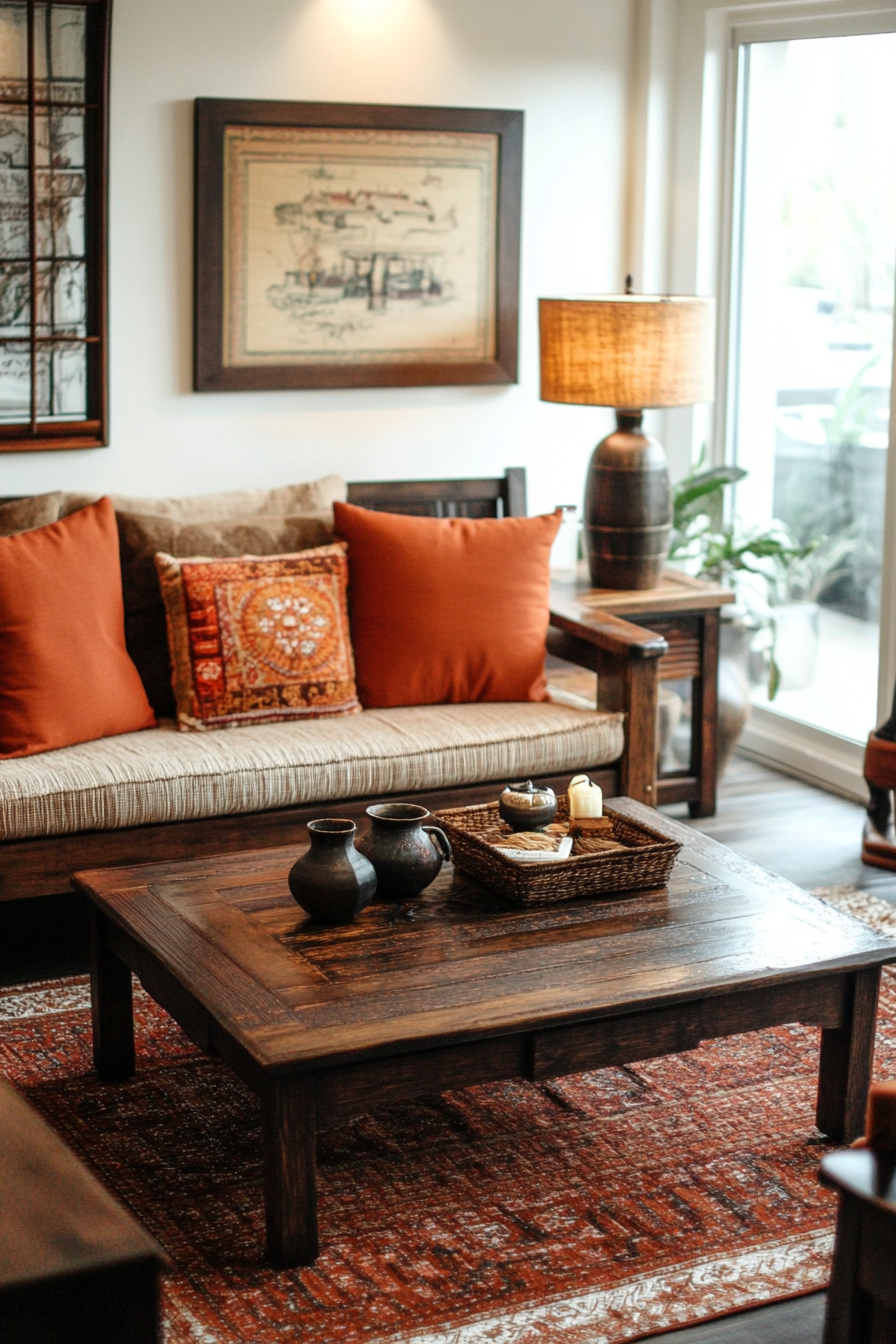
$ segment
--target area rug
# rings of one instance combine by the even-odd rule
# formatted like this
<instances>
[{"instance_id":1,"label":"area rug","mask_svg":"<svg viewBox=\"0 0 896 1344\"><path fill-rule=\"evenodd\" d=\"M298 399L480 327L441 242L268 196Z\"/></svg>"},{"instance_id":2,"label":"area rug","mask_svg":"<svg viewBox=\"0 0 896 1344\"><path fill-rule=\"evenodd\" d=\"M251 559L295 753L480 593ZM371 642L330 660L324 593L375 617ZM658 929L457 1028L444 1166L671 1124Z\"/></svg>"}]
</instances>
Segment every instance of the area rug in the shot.
<instances>
[{"instance_id":1,"label":"area rug","mask_svg":"<svg viewBox=\"0 0 896 1344\"><path fill-rule=\"evenodd\" d=\"M825 1286L832 1243L834 1200L816 1181L817 1163L825 1148L813 1125L818 1032L794 1025L732 1038L677 1056L570 1077L549 1084L501 1083L390 1106L319 1137L319 1172L322 1254L313 1268L278 1273L263 1263L259 1116L254 1098L223 1066L202 1056L142 992L137 995L139 1073L127 1084L101 1085L91 1072L89 994L83 979L0 992L0 1067L101 1179L162 1243L173 1261L164 1289L165 1344L536 1344L616 1344ZM896 981L886 972L875 1071L896 1078ZM852 890L825 890L825 898L872 924L896 933L896 908Z\"/></svg>"}]
</instances>

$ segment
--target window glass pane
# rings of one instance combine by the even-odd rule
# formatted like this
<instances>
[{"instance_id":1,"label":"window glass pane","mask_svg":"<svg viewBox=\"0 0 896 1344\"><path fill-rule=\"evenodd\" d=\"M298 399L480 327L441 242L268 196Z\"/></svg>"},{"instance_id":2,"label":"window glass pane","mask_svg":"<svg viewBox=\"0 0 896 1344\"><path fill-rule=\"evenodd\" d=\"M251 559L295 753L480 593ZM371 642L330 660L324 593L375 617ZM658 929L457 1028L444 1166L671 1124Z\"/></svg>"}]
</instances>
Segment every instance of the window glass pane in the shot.
<instances>
[{"instance_id":1,"label":"window glass pane","mask_svg":"<svg viewBox=\"0 0 896 1344\"><path fill-rule=\"evenodd\" d=\"M26 110L0 105L0 164L6 169L12 169L27 174L28 164L28 119ZM24 179L27 191L27 175Z\"/></svg>"},{"instance_id":2,"label":"window glass pane","mask_svg":"<svg viewBox=\"0 0 896 1344\"><path fill-rule=\"evenodd\" d=\"M27 10L25 5L5 4L0 6L0 99L7 98L23 99L27 97Z\"/></svg>"},{"instance_id":3,"label":"window glass pane","mask_svg":"<svg viewBox=\"0 0 896 1344\"><path fill-rule=\"evenodd\" d=\"M36 250L38 256L80 256L84 254L84 197L86 182L84 167L84 115L78 112L42 115L36 117L37 205L37 231Z\"/></svg>"},{"instance_id":4,"label":"window glass pane","mask_svg":"<svg viewBox=\"0 0 896 1344\"><path fill-rule=\"evenodd\" d=\"M0 262L13 257L27 257L29 252L29 235L28 175L25 171L5 166L0 159Z\"/></svg>"},{"instance_id":5,"label":"window glass pane","mask_svg":"<svg viewBox=\"0 0 896 1344\"><path fill-rule=\"evenodd\" d=\"M73 185L83 191L83 179L70 175L56 174L49 184L56 194L47 196L39 192L37 206L37 255L41 257L82 258L85 250L84 216L85 204L82 193L71 197L66 190ZM43 185L39 177L38 186Z\"/></svg>"},{"instance_id":6,"label":"window glass pane","mask_svg":"<svg viewBox=\"0 0 896 1344\"><path fill-rule=\"evenodd\" d=\"M38 266L38 314L37 335L66 334L86 335L86 269L83 262L41 262Z\"/></svg>"},{"instance_id":7,"label":"window glass pane","mask_svg":"<svg viewBox=\"0 0 896 1344\"><path fill-rule=\"evenodd\" d=\"M44 100L48 99L47 60L49 11L47 5L35 5L34 10L34 61L35 95L38 99Z\"/></svg>"},{"instance_id":8,"label":"window glass pane","mask_svg":"<svg viewBox=\"0 0 896 1344\"><path fill-rule=\"evenodd\" d=\"M49 135L49 142L52 166L56 168L83 169L85 162L84 125L84 113L77 110L70 111L55 111L50 114Z\"/></svg>"},{"instance_id":9,"label":"window glass pane","mask_svg":"<svg viewBox=\"0 0 896 1344\"><path fill-rule=\"evenodd\" d=\"M780 518L802 543L818 542L814 553L779 577L774 596L781 690L772 708L824 730L862 741L876 718L880 576L892 345L896 198L896 34L752 44L747 50L736 397L736 455L750 476L737 488L738 512L747 524L761 528ZM755 698L766 704L762 677Z\"/></svg>"},{"instance_id":10,"label":"window glass pane","mask_svg":"<svg viewBox=\"0 0 896 1344\"><path fill-rule=\"evenodd\" d=\"M0 422L18 422L30 416L30 350L28 344L0 345Z\"/></svg>"},{"instance_id":11,"label":"window glass pane","mask_svg":"<svg viewBox=\"0 0 896 1344\"><path fill-rule=\"evenodd\" d=\"M39 112L36 118L35 131L35 149L36 163L39 168L84 168L84 114L79 111L54 111L49 113Z\"/></svg>"},{"instance_id":12,"label":"window glass pane","mask_svg":"<svg viewBox=\"0 0 896 1344\"><path fill-rule=\"evenodd\" d=\"M22 335L30 331L30 268L28 263L14 263L0 264L0 335Z\"/></svg>"},{"instance_id":13,"label":"window glass pane","mask_svg":"<svg viewBox=\"0 0 896 1344\"><path fill-rule=\"evenodd\" d=\"M86 366L87 354L85 346L62 346L50 348L39 348L37 358L37 413L40 420L59 419L86 419Z\"/></svg>"},{"instance_id":14,"label":"window glass pane","mask_svg":"<svg viewBox=\"0 0 896 1344\"><path fill-rule=\"evenodd\" d=\"M57 419L82 420L87 418L87 349L82 344L37 348L37 418L42 421ZM30 348L25 342L0 346L0 423L15 423L30 418Z\"/></svg>"},{"instance_id":15,"label":"window glass pane","mask_svg":"<svg viewBox=\"0 0 896 1344\"><path fill-rule=\"evenodd\" d=\"M73 6L56 6L36 5L35 10L35 80L36 96L42 100L65 102L84 101L84 90L86 18L84 8Z\"/></svg>"},{"instance_id":16,"label":"window glass pane","mask_svg":"<svg viewBox=\"0 0 896 1344\"><path fill-rule=\"evenodd\" d=\"M28 120L26 111L0 106L0 259L29 255L29 185L28 162Z\"/></svg>"},{"instance_id":17,"label":"window glass pane","mask_svg":"<svg viewBox=\"0 0 896 1344\"><path fill-rule=\"evenodd\" d=\"M84 101L85 58L86 48L86 10L80 7L55 5L51 7L49 43L50 47L51 100L62 102Z\"/></svg>"},{"instance_id":18,"label":"window glass pane","mask_svg":"<svg viewBox=\"0 0 896 1344\"><path fill-rule=\"evenodd\" d=\"M35 120L35 161L39 169L84 168L83 114L77 111L54 111L48 113L39 111Z\"/></svg>"}]
</instances>

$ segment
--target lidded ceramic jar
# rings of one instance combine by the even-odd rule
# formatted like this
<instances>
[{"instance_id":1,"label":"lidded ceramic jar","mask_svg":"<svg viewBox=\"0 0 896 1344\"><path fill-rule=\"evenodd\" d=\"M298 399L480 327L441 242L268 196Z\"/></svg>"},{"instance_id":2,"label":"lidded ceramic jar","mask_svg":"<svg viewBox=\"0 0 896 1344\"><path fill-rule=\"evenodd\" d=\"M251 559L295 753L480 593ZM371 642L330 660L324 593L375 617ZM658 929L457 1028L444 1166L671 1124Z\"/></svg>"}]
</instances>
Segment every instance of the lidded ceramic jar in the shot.
<instances>
[{"instance_id":1,"label":"lidded ceramic jar","mask_svg":"<svg viewBox=\"0 0 896 1344\"><path fill-rule=\"evenodd\" d=\"M515 831L531 831L540 829L552 822L557 810L557 798L550 786L534 784L530 779L522 783L513 783L506 786L498 801L500 817Z\"/></svg>"}]
</instances>

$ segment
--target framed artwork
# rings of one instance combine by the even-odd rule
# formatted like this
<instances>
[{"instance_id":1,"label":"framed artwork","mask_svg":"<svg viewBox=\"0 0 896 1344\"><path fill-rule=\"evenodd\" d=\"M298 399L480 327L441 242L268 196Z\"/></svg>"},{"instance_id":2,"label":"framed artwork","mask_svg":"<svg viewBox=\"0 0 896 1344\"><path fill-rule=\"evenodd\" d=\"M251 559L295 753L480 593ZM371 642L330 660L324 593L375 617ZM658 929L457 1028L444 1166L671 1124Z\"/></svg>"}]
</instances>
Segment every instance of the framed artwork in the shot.
<instances>
[{"instance_id":1,"label":"framed artwork","mask_svg":"<svg viewBox=\"0 0 896 1344\"><path fill-rule=\"evenodd\" d=\"M229 390L508 383L517 381L519 246L523 113L514 111L198 99L195 105L195 390Z\"/></svg>"}]
</instances>

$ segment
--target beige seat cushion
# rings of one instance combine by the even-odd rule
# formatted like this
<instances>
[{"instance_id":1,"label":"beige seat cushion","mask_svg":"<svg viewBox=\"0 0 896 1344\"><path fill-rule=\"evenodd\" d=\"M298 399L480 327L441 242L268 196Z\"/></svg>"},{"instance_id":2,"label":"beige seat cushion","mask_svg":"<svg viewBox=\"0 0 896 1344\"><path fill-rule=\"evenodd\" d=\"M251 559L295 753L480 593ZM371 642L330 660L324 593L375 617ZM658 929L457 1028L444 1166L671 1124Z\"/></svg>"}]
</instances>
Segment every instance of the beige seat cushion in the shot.
<instances>
[{"instance_id":1,"label":"beige seat cushion","mask_svg":"<svg viewBox=\"0 0 896 1344\"><path fill-rule=\"evenodd\" d=\"M197 735L177 733L172 725L0 763L0 839L5 840L244 813L308 802L451 787L486 780L509 780L576 770L617 760L623 751L623 715L590 712L544 703L492 703L372 710L343 718L269 725Z\"/></svg>"}]
</instances>

